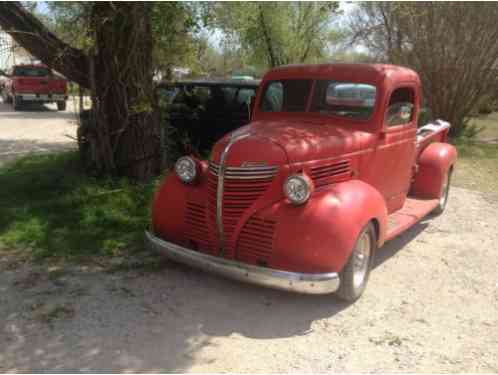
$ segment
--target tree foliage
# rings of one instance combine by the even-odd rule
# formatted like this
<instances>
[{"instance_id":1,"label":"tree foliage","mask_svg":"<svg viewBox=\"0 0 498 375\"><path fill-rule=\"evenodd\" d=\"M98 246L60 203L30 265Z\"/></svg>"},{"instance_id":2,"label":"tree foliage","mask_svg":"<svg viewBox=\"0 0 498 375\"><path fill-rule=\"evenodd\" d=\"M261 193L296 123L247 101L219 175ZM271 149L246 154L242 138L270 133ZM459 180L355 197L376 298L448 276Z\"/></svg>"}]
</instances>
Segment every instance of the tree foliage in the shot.
<instances>
[{"instance_id":1,"label":"tree foliage","mask_svg":"<svg viewBox=\"0 0 498 375\"><path fill-rule=\"evenodd\" d=\"M421 75L426 103L430 108L434 116L446 119L453 123L452 133L457 136L465 131L466 121L482 97L489 94L495 85L498 65L498 7L492 3L467 2L457 3L431 2L421 3L361 3L357 12L353 15L351 25L354 42L360 42L376 54L378 58L393 63L412 67Z\"/></svg>"},{"instance_id":2,"label":"tree foliage","mask_svg":"<svg viewBox=\"0 0 498 375\"><path fill-rule=\"evenodd\" d=\"M221 2L216 4L211 8L214 15L214 25L225 32L232 44L240 47L247 61L260 66L273 67L284 64L314 62L326 55L328 45L335 35L331 27L331 21L339 12L339 3L335 2Z\"/></svg>"}]
</instances>

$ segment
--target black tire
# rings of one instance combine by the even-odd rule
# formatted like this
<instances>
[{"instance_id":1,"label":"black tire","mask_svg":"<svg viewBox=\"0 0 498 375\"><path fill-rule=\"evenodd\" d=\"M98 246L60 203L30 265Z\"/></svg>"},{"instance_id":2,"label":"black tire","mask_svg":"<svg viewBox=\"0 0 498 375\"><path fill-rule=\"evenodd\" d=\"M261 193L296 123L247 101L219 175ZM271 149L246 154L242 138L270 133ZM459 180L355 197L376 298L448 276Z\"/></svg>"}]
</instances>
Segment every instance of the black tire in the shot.
<instances>
[{"instance_id":1,"label":"black tire","mask_svg":"<svg viewBox=\"0 0 498 375\"><path fill-rule=\"evenodd\" d=\"M57 107L58 111L65 111L66 109L66 102L64 101L58 101L57 103Z\"/></svg>"},{"instance_id":2,"label":"black tire","mask_svg":"<svg viewBox=\"0 0 498 375\"><path fill-rule=\"evenodd\" d=\"M437 206L433 211L432 213L435 215L441 215L444 211L447 205L451 183L451 179L453 170L452 166L449 171L447 173L443 181L442 193Z\"/></svg>"},{"instance_id":3,"label":"black tire","mask_svg":"<svg viewBox=\"0 0 498 375\"><path fill-rule=\"evenodd\" d=\"M340 273L340 286L336 294L337 297L348 302L355 302L362 294L366 287L373 264L375 255L377 248L377 237L375 228L372 222L369 222L361 231L357 239L352 252L346 264ZM364 246L363 242L368 240L369 254L366 258L364 252L360 250L360 247ZM357 263L361 261L361 266ZM360 258L361 253L364 257Z\"/></svg>"},{"instance_id":4,"label":"black tire","mask_svg":"<svg viewBox=\"0 0 498 375\"><path fill-rule=\"evenodd\" d=\"M14 111L18 111L21 110L22 106L22 100L21 98L14 95L13 95L12 99L14 110Z\"/></svg>"}]
</instances>

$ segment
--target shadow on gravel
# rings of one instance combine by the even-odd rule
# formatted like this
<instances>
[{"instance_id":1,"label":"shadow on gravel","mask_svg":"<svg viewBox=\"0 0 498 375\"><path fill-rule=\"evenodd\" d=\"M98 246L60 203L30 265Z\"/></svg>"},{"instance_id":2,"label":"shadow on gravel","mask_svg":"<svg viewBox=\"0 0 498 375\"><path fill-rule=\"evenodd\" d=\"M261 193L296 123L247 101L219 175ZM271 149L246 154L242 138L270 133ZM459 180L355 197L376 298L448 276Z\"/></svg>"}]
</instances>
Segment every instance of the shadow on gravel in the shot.
<instances>
[{"instance_id":1,"label":"shadow on gravel","mask_svg":"<svg viewBox=\"0 0 498 375\"><path fill-rule=\"evenodd\" d=\"M30 282L45 279L59 282L48 289L48 293L38 295L44 319L53 318L50 328L32 318L25 320L18 318L24 314L21 307L5 313L4 331L15 328L0 353L0 370L2 361L6 370L99 371L151 371L184 372L189 370L193 364L209 366L218 359L216 338L223 337L236 341L241 336L259 340L264 345L263 340L307 335L316 330L340 332L345 328L334 323L330 318L340 313L347 313L353 306L340 301L329 295L321 296L300 295L267 289L228 280L159 258L155 263L121 265L107 269L76 274L60 272L62 276L51 277L49 273L33 278L28 275L2 291L3 295L18 298L18 306L24 306L37 292ZM430 224L425 220L387 244L378 253L376 268L399 251ZM27 286L27 290L20 290L20 286Z\"/></svg>"},{"instance_id":2,"label":"shadow on gravel","mask_svg":"<svg viewBox=\"0 0 498 375\"><path fill-rule=\"evenodd\" d=\"M77 145L75 141L68 137L66 142L42 142L32 139L0 139L0 168L8 162L12 162L21 157L33 154L39 154L61 152L77 149Z\"/></svg>"}]
</instances>

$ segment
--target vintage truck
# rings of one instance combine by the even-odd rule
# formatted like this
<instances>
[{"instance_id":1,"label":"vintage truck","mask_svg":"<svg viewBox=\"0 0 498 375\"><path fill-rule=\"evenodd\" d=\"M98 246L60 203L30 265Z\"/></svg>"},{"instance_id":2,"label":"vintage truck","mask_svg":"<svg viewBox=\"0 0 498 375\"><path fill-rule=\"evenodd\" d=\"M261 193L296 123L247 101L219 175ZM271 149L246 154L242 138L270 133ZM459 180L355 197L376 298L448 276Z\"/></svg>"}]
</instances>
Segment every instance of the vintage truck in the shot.
<instances>
[{"instance_id":1,"label":"vintage truck","mask_svg":"<svg viewBox=\"0 0 498 375\"><path fill-rule=\"evenodd\" d=\"M235 279L278 289L315 294L335 293L347 301L355 301L365 289L376 253L384 244L412 226L428 214L443 212L447 203L451 177L457 157L455 148L447 143L449 124L440 120L417 129L417 116L420 110L421 86L418 75L410 69L390 65L348 64L286 66L271 70L264 77L255 99L250 123L228 134L215 144L208 161L189 156L181 157L156 193L152 209L151 230L146 232L146 245L174 260Z\"/></svg>"},{"instance_id":2,"label":"vintage truck","mask_svg":"<svg viewBox=\"0 0 498 375\"><path fill-rule=\"evenodd\" d=\"M16 65L6 72L8 78L4 84L3 93L4 98L7 102L12 103L16 111L22 109L23 104L27 104L32 102L43 103L49 103L56 102L58 111L62 111L66 109L67 93L67 80L51 71L47 66L40 64L28 64L26 65Z\"/></svg>"}]
</instances>

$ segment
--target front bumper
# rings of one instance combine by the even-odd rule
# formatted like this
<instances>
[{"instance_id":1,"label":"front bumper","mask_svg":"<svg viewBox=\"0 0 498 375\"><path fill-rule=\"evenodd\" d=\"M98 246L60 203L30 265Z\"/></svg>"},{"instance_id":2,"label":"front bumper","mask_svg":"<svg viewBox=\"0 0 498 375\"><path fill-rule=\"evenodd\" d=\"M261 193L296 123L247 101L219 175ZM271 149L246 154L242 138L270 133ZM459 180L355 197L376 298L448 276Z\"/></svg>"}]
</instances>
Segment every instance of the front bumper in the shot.
<instances>
[{"instance_id":1,"label":"front bumper","mask_svg":"<svg viewBox=\"0 0 498 375\"><path fill-rule=\"evenodd\" d=\"M19 97L24 101L38 101L42 102L63 101L67 100L67 96L63 94L46 94L24 93L16 93L16 96Z\"/></svg>"},{"instance_id":2,"label":"front bumper","mask_svg":"<svg viewBox=\"0 0 498 375\"><path fill-rule=\"evenodd\" d=\"M233 279L275 289L307 294L327 294L335 292L339 287L340 282L338 273L324 273L316 274L298 273L278 270L250 265L197 252L163 240L146 231L145 236L146 246L150 249L160 253L172 260Z\"/></svg>"}]
</instances>

